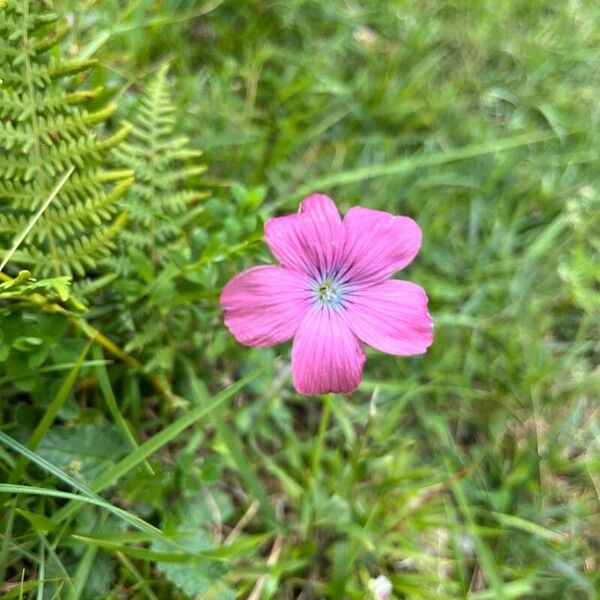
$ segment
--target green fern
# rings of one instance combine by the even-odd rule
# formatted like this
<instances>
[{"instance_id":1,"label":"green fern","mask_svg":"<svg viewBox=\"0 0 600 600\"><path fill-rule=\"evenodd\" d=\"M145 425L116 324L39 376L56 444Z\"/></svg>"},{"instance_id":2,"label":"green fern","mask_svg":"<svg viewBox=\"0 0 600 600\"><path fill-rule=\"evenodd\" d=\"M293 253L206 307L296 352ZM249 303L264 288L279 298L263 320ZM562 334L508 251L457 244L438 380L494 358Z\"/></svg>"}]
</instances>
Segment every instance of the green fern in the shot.
<instances>
[{"instance_id":1,"label":"green fern","mask_svg":"<svg viewBox=\"0 0 600 600\"><path fill-rule=\"evenodd\" d=\"M119 237L119 251L105 261L108 270L122 276L112 284L107 297L103 299L104 307L115 306L114 334L122 339L127 351L135 353L145 359L145 368L159 374L168 374L172 369L175 352L171 339L188 334L196 318L197 308L188 303L173 303L180 280L179 265L189 260L190 253L188 237L191 224L204 207L198 202L207 195L195 185L196 178L205 171L205 166L198 164L200 152L189 148L188 139L177 134L168 71L166 65L158 71L148 84L132 113L133 130L129 139L113 151L118 166L135 172L135 183L121 201L129 216L127 226Z\"/></svg>"},{"instance_id":2,"label":"green fern","mask_svg":"<svg viewBox=\"0 0 600 600\"><path fill-rule=\"evenodd\" d=\"M33 279L30 272L26 271L21 271L14 279L10 279L0 284L0 316L7 302L12 301L20 301L34 294L41 294L50 300L56 299L65 302L69 299L70 291L70 279L67 275L38 281Z\"/></svg>"},{"instance_id":3,"label":"green fern","mask_svg":"<svg viewBox=\"0 0 600 600\"><path fill-rule=\"evenodd\" d=\"M129 223L121 238L123 248L119 269L124 274L131 274L136 270L135 263L140 255L150 257L153 273L159 270L165 265L165 257L169 250L180 242L185 231L185 221L194 216L190 207L206 195L191 185L191 178L204 172L205 166L194 164L201 153L188 147L188 138L175 135L174 118L175 108L172 100L167 65L156 73L138 103L132 120L134 125L130 139L115 149L114 154L119 165L135 172L135 183L122 202L129 214Z\"/></svg>"},{"instance_id":4,"label":"green fern","mask_svg":"<svg viewBox=\"0 0 600 600\"><path fill-rule=\"evenodd\" d=\"M106 121L116 109L112 104L93 111L86 109L86 104L100 96L101 89L71 91L72 84L93 65L94 61L68 60L61 58L59 44L68 29L53 11L50 0L0 0L0 148L0 248L5 252L14 237L22 230L59 180L73 167L73 172L12 258L12 264L46 275L82 275L115 247L113 240L125 220L119 214L118 200L132 184L132 174L130 170L111 171L103 168L110 150L123 141L130 129L128 124L109 137L99 138L98 126Z\"/></svg>"}]
</instances>

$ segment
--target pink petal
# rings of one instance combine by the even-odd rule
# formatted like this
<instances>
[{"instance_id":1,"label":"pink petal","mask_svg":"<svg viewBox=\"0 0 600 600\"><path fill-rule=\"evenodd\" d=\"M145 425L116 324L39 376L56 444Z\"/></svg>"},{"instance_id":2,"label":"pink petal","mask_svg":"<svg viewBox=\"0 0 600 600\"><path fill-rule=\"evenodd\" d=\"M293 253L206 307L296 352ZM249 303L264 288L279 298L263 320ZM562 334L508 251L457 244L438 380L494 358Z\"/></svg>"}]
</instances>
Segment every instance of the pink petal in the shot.
<instances>
[{"instance_id":1,"label":"pink petal","mask_svg":"<svg viewBox=\"0 0 600 600\"><path fill-rule=\"evenodd\" d=\"M265 225L265 238L274 255L284 266L316 277L330 272L337 263L342 249L344 232L340 216L334 203L328 196L315 194L304 199L298 214L270 219Z\"/></svg>"},{"instance_id":2,"label":"pink petal","mask_svg":"<svg viewBox=\"0 0 600 600\"><path fill-rule=\"evenodd\" d=\"M431 344L433 339L432 320L427 310L428 298L422 287L407 281L389 280L382 283L354 291L349 298L346 310L340 313L354 333L359 339L376 349L390 354L403 355L412 355L424 353Z\"/></svg>"},{"instance_id":3,"label":"pink petal","mask_svg":"<svg viewBox=\"0 0 600 600\"><path fill-rule=\"evenodd\" d=\"M360 384L362 368L366 358L362 345L340 316L340 312L319 308L312 308L305 316L295 335L292 350L292 369L294 386L300 394L321 394L331 392L351 392Z\"/></svg>"},{"instance_id":4,"label":"pink petal","mask_svg":"<svg viewBox=\"0 0 600 600\"><path fill-rule=\"evenodd\" d=\"M343 255L343 263L346 269L341 272L345 279L358 283L373 283L382 281L411 262L418 252L421 242L421 231L417 223L408 217L394 216L389 213L360 207L354 207L348 211L343 223L346 239Z\"/></svg>"},{"instance_id":5,"label":"pink petal","mask_svg":"<svg viewBox=\"0 0 600 600\"><path fill-rule=\"evenodd\" d=\"M305 278L294 272L278 266L270 265L254 267L241 273L232 279L224 288L220 300L226 325L238 341L251 347L268 347L285 341L291 338L300 324L309 306L310 295L307 290Z\"/></svg>"},{"instance_id":6,"label":"pink petal","mask_svg":"<svg viewBox=\"0 0 600 600\"><path fill-rule=\"evenodd\" d=\"M301 202L299 212L302 213L308 212L317 213L322 215L333 222L342 222L337 207L332 199L326 195L317 193L316 193L304 198Z\"/></svg>"}]
</instances>

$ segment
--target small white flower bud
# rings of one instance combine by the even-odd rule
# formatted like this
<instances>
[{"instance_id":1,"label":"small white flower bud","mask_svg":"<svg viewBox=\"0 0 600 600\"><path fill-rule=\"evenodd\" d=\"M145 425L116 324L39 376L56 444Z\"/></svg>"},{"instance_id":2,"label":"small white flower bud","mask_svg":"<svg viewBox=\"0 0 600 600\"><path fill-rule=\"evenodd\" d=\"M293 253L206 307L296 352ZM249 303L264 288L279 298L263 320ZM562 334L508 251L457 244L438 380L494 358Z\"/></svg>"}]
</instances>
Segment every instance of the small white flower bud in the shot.
<instances>
[{"instance_id":1,"label":"small white flower bud","mask_svg":"<svg viewBox=\"0 0 600 600\"><path fill-rule=\"evenodd\" d=\"M459 545L461 549L465 554L470 555L474 554L475 550L475 544L474 540L472 536L466 533L462 533L459 538Z\"/></svg>"},{"instance_id":2,"label":"small white flower bud","mask_svg":"<svg viewBox=\"0 0 600 600\"><path fill-rule=\"evenodd\" d=\"M386 577L381 575L374 579L370 579L368 586L373 595L375 600L388 600L391 598L392 588L392 582Z\"/></svg>"}]
</instances>

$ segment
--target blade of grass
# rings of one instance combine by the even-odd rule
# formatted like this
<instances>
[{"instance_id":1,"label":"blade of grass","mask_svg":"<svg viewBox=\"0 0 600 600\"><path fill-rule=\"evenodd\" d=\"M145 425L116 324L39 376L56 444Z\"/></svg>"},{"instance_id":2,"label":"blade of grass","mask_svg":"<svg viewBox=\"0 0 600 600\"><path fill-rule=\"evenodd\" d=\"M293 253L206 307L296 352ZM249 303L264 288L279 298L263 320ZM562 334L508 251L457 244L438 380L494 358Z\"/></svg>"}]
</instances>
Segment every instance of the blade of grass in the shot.
<instances>
[{"instance_id":1,"label":"blade of grass","mask_svg":"<svg viewBox=\"0 0 600 600\"><path fill-rule=\"evenodd\" d=\"M117 402L112 389L105 364L103 353L100 345L94 345L92 351L93 355L97 362L95 367L95 371L98 383L110 412L117 425L131 445L132 449L137 450L139 447L121 412L118 407ZM150 475L154 475L154 471L146 459L143 464Z\"/></svg>"},{"instance_id":2,"label":"blade of grass","mask_svg":"<svg viewBox=\"0 0 600 600\"><path fill-rule=\"evenodd\" d=\"M503 592L508 600L531 597L529 595L534 588L533 581L525 579L507 583L503 587ZM468 600L496 600L498 597L493 590L485 590L468 594Z\"/></svg>"},{"instance_id":3,"label":"blade of grass","mask_svg":"<svg viewBox=\"0 0 600 600\"><path fill-rule=\"evenodd\" d=\"M0 430L0 442L14 451L24 456L29 460L45 471L53 475L71 487L82 493L83 497L75 495L73 496L78 501L88 499L108 510L138 529L141 528L145 531L161 534L160 530L152 526L136 516L123 510L113 506L104 500L85 486L65 473L60 469L33 452ZM43 490L45 488L37 488L30 486L20 486L9 484L0 484L0 490L7 493L11 490L15 493L24 493L22 489L39 489Z\"/></svg>"},{"instance_id":4,"label":"blade of grass","mask_svg":"<svg viewBox=\"0 0 600 600\"><path fill-rule=\"evenodd\" d=\"M40 583L37 590L37 600L43 600L44 596L45 562L45 550L44 545L42 540L40 544L40 552L39 567L38 576Z\"/></svg>"},{"instance_id":5,"label":"blade of grass","mask_svg":"<svg viewBox=\"0 0 600 600\"><path fill-rule=\"evenodd\" d=\"M132 575L136 579L137 585L131 589L135 591L138 587L149 600L159 600L157 596L152 591L145 579L133 563L123 553L115 552L115 556Z\"/></svg>"},{"instance_id":6,"label":"blade of grass","mask_svg":"<svg viewBox=\"0 0 600 600\"><path fill-rule=\"evenodd\" d=\"M469 573L468 564L469 555L462 550L460 546L461 532L461 523L454 503L451 498L442 496L442 500L449 525L451 535L450 544L454 552L454 561L456 573L455 577L460 587L460 591L461 597L467 597L469 586Z\"/></svg>"},{"instance_id":7,"label":"blade of grass","mask_svg":"<svg viewBox=\"0 0 600 600\"><path fill-rule=\"evenodd\" d=\"M73 586L67 596L69 600L79 600L79 599L84 591L93 563L98 551L98 547L89 544L79 563L73 579ZM101 517L96 528L98 531L106 521L107 513L104 513Z\"/></svg>"},{"instance_id":8,"label":"blade of grass","mask_svg":"<svg viewBox=\"0 0 600 600\"><path fill-rule=\"evenodd\" d=\"M212 409L209 416L219 436L225 445L234 464L237 472L244 482L250 492L260 503L263 513L273 522L277 521L274 509L261 483L253 462L246 457L243 447L238 437L234 434L225 420L225 405L221 404ZM205 405L209 397L205 387L194 374L190 365L186 363L186 370L191 391L197 403Z\"/></svg>"},{"instance_id":9,"label":"blade of grass","mask_svg":"<svg viewBox=\"0 0 600 600\"><path fill-rule=\"evenodd\" d=\"M211 402L196 407L162 430L143 444L130 454L99 476L90 486L91 490L98 492L114 484L122 477L150 456L175 439L184 431L198 421L206 416L254 379L264 368L260 368L250 373L215 396ZM59 522L73 514L78 508L76 503L70 502L56 512L55 519Z\"/></svg>"},{"instance_id":10,"label":"blade of grass","mask_svg":"<svg viewBox=\"0 0 600 600\"><path fill-rule=\"evenodd\" d=\"M565 540L566 535L548 529L536 523L527 520L516 515L505 514L500 512L490 511L490 514L498 519L499 523L504 527L512 527L539 537L556 542L560 542Z\"/></svg>"},{"instance_id":11,"label":"blade of grass","mask_svg":"<svg viewBox=\"0 0 600 600\"><path fill-rule=\"evenodd\" d=\"M20 443L0 430L0 443L22 456L24 456L30 461L34 463L43 470L53 475L74 489L89 497L100 499L100 497L95 494L85 486L76 480L72 478L60 469Z\"/></svg>"},{"instance_id":12,"label":"blade of grass","mask_svg":"<svg viewBox=\"0 0 600 600\"><path fill-rule=\"evenodd\" d=\"M493 556L490 550L479 534L475 519L473 510L463 489L461 480L450 479L450 485L460 511L465 519L468 530L474 542L477 555L481 563L482 570L487 582L494 593L494 597L498 600L506 600L506 596L504 592L504 583ZM450 476L452 472L451 467L446 459L444 459L445 467Z\"/></svg>"},{"instance_id":13,"label":"blade of grass","mask_svg":"<svg viewBox=\"0 0 600 600\"><path fill-rule=\"evenodd\" d=\"M72 580L61 558L57 552L61 552L57 544L54 539L51 545L46 536L40 536L40 543L45 549L46 562L49 568L53 572L53 577L46 580L49 583L57 583L52 598L63 598L62 589L65 588L65 593L72 588Z\"/></svg>"},{"instance_id":14,"label":"blade of grass","mask_svg":"<svg viewBox=\"0 0 600 600\"><path fill-rule=\"evenodd\" d=\"M267 534L259 534L236 541L229 545L199 552L166 552L131 546L102 538L72 534L71 539L113 552L120 552L131 557L143 560L175 563L202 562L208 560L228 560L244 555L260 546L271 536Z\"/></svg>"},{"instance_id":15,"label":"blade of grass","mask_svg":"<svg viewBox=\"0 0 600 600\"><path fill-rule=\"evenodd\" d=\"M477 144L468 145L464 147L442 152L409 156L388 164L377 164L341 172L312 181L302 186L294 192L270 204L271 208L275 209L293 202L316 190L326 190L333 187L404 173L420 168L434 166L484 155L491 154L551 140L557 137L553 131L540 131Z\"/></svg>"},{"instance_id":16,"label":"blade of grass","mask_svg":"<svg viewBox=\"0 0 600 600\"><path fill-rule=\"evenodd\" d=\"M25 569L23 568L21 572L21 576L20 589L19 599L22 600L23 598L23 593L24 589L23 589L25 573Z\"/></svg>"},{"instance_id":17,"label":"blade of grass","mask_svg":"<svg viewBox=\"0 0 600 600\"><path fill-rule=\"evenodd\" d=\"M12 538L12 531L16 506L16 499L14 499L8 511L6 526L3 537L2 544L0 551L0 582L5 581L5 577L8 553L10 542Z\"/></svg>"},{"instance_id":18,"label":"blade of grass","mask_svg":"<svg viewBox=\"0 0 600 600\"><path fill-rule=\"evenodd\" d=\"M65 184L72 174L76 167L72 166L62 177L51 192L48 197L31 218L23 230L15 239L11 247L0 264L0 273L10 260L20 245L32 229Z\"/></svg>"},{"instance_id":19,"label":"blade of grass","mask_svg":"<svg viewBox=\"0 0 600 600\"><path fill-rule=\"evenodd\" d=\"M153 537L153 539L159 538L163 540L166 539L160 530L142 519L118 507L116 507L99 497L79 495L79 494L46 488L16 484L8 484L0 483L0 493L26 495L32 495L52 497L65 499L80 503L92 504L110 512L122 520Z\"/></svg>"},{"instance_id":20,"label":"blade of grass","mask_svg":"<svg viewBox=\"0 0 600 600\"><path fill-rule=\"evenodd\" d=\"M34 451L42 440L53 423L61 408L68 397L76 381L83 363L93 341L90 341L84 348L77 360L56 394L48 406L43 416L30 438L27 444L28 449ZM21 455L10 477L10 482L14 483L20 480L27 466L27 458L23 455Z\"/></svg>"}]
</instances>

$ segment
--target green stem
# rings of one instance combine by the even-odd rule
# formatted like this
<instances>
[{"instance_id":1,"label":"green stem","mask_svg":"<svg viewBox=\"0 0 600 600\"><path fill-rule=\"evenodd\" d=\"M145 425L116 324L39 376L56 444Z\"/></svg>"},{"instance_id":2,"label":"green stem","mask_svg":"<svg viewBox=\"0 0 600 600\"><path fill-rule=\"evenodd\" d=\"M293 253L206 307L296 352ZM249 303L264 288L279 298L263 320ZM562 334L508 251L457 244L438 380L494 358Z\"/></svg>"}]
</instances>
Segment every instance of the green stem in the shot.
<instances>
[{"instance_id":1,"label":"green stem","mask_svg":"<svg viewBox=\"0 0 600 600\"><path fill-rule=\"evenodd\" d=\"M325 436L331 413L332 395L326 393L323 397L323 401L320 420L317 440L314 449L312 457L312 475L313 482L316 480L317 474L320 464L325 442Z\"/></svg>"}]
</instances>

